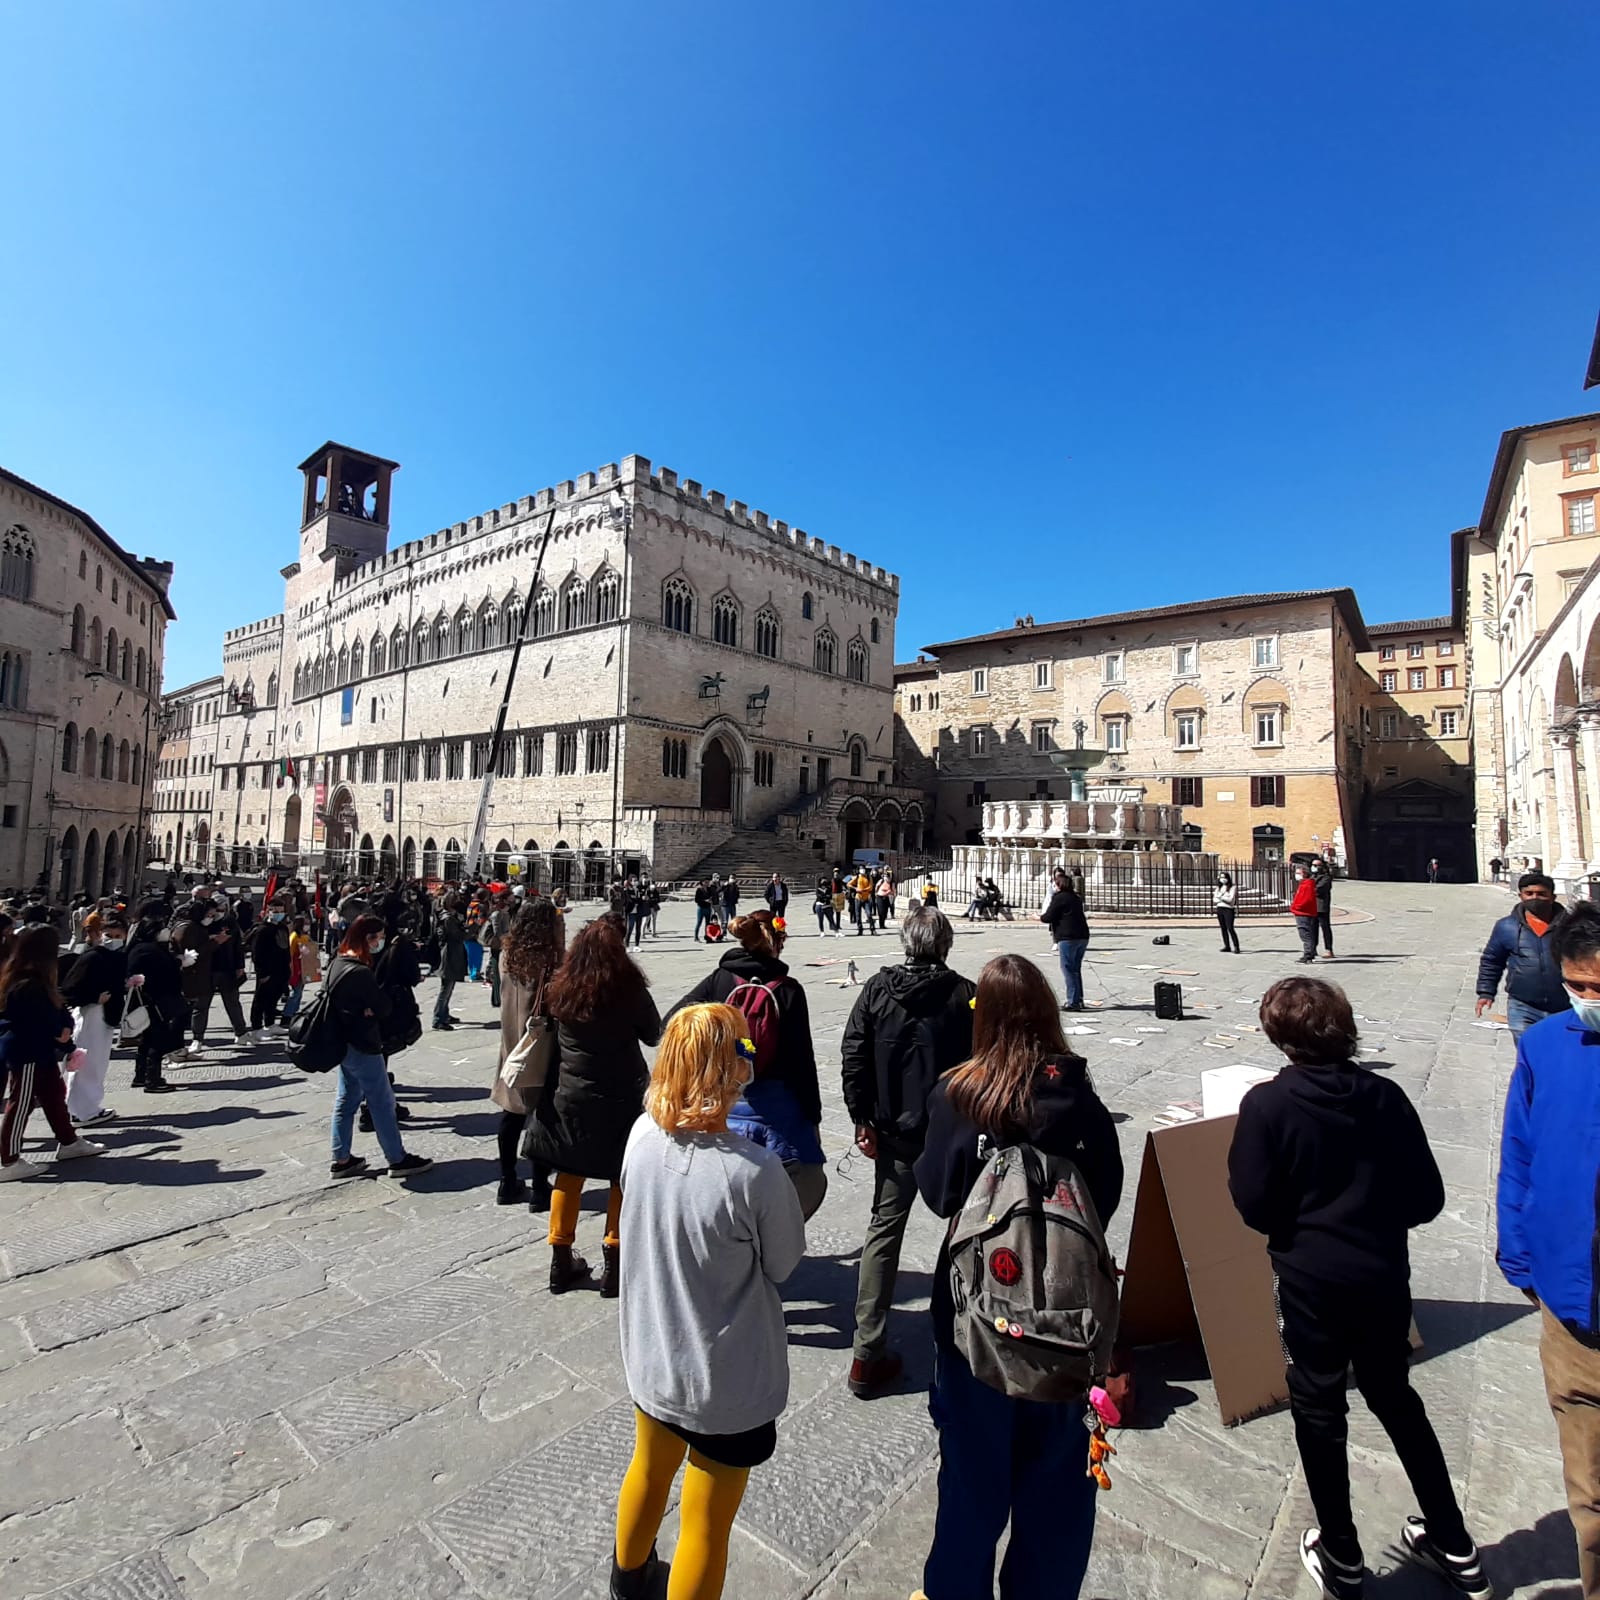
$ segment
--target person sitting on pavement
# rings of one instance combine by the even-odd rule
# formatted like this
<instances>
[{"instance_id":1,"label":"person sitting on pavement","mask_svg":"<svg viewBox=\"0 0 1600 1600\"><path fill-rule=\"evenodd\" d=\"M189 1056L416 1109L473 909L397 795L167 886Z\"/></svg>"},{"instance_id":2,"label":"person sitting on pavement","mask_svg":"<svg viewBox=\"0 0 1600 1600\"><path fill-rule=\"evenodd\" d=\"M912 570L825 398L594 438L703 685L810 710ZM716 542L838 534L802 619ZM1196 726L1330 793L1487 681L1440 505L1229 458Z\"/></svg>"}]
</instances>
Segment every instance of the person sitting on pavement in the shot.
<instances>
[{"instance_id":1,"label":"person sitting on pavement","mask_svg":"<svg viewBox=\"0 0 1600 1600\"><path fill-rule=\"evenodd\" d=\"M1506 989L1506 1016L1514 1039L1550 1015L1568 1010L1571 1002L1562 982L1556 951L1560 926L1567 913L1555 898L1554 880L1540 872L1523 873L1518 882L1518 904L1495 924L1480 959L1476 988L1475 1017L1481 1017L1490 1008L1503 975Z\"/></svg>"},{"instance_id":2,"label":"person sitting on pavement","mask_svg":"<svg viewBox=\"0 0 1600 1600\"><path fill-rule=\"evenodd\" d=\"M747 1016L747 1032L757 1046L757 1059L751 1083L730 1113L729 1122L734 1131L779 1155L794 1184L807 1220L819 1209L827 1189L825 1157L820 1140L821 1098L806 992L781 958L786 933L774 927L774 913L766 909L735 919L728 929L737 945L722 956L718 966L680 1001L669 1016L693 1004L728 1003Z\"/></svg>"},{"instance_id":3,"label":"person sitting on pavement","mask_svg":"<svg viewBox=\"0 0 1600 1600\"><path fill-rule=\"evenodd\" d=\"M893 1387L902 1374L903 1358L889 1350L887 1332L905 1227L917 1194L913 1166L924 1145L928 1099L941 1077L971 1056L974 984L946 966L955 933L948 919L935 908L917 906L908 911L898 927L906 962L877 971L862 988L846 1025L841 1046L844 1103L855 1126L856 1147L875 1165L871 1219L859 1262L853 1357L847 1387L860 1399L872 1399Z\"/></svg>"},{"instance_id":4,"label":"person sitting on pavement","mask_svg":"<svg viewBox=\"0 0 1600 1600\"><path fill-rule=\"evenodd\" d=\"M1497 1191L1497 1262L1507 1281L1539 1308L1541 1328L1539 1351L1547 1398L1556 1423L1584 1597L1600 1595L1600 1409L1600 1265L1594 1254L1600 1174L1596 1145L1595 1060L1600 1054L1600 908L1580 901L1550 932L1570 1009L1530 1026L1521 1036L1504 1110Z\"/></svg>"}]
</instances>

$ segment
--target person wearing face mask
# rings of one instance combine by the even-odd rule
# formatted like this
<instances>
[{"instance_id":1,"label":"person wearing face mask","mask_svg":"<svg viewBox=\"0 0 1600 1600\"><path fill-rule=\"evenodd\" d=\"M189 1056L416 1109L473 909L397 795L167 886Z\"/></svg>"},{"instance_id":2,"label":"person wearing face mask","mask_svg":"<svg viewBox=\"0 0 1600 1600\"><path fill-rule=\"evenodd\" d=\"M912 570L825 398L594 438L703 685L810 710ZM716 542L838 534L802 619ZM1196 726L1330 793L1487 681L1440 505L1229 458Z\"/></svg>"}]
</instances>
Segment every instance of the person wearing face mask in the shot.
<instances>
[{"instance_id":1,"label":"person wearing face mask","mask_svg":"<svg viewBox=\"0 0 1600 1600\"><path fill-rule=\"evenodd\" d=\"M183 989L183 970L172 944L172 930L166 926L167 906L157 899L140 906L139 919L128 949L128 986L137 989L150 1017L146 1028L137 1041L133 1087L148 1093L170 1093L174 1087L163 1079L163 1060L181 1046L189 1008Z\"/></svg>"},{"instance_id":2,"label":"person wearing face mask","mask_svg":"<svg viewBox=\"0 0 1600 1600\"><path fill-rule=\"evenodd\" d=\"M1569 1009L1569 995L1563 986L1556 954L1557 936L1567 913L1554 898L1554 881L1540 872L1523 873L1518 883L1518 904L1495 924L1481 957L1476 987L1475 1015L1481 1017L1492 1003L1503 975L1506 989L1506 1015L1514 1039L1520 1040L1525 1031L1549 1016Z\"/></svg>"},{"instance_id":3,"label":"person wearing face mask","mask_svg":"<svg viewBox=\"0 0 1600 1600\"><path fill-rule=\"evenodd\" d=\"M1504 1112L1497 1192L1497 1261L1506 1279L1540 1309L1540 1356L1548 1402L1555 1418L1585 1600L1600 1598L1600 1407L1600 1244L1600 1160L1596 1144L1596 1058L1600 1056L1600 907L1580 901L1550 930L1569 1010L1532 1025L1521 1036Z\"/></svg>"},{"instance_id":4,"label":"person wearing face mask","mask_svg":"<svg viewBox=\"0 0 1600 1600\"><path fill-rule=\"evenodd\" d=\"M181 907L171 929L170 949L179 962L182 992L187 1006L190 1041L184 1052L185 1059L192 1060L202 1054L211 997L211 969L215 943L213 936L216 916L208 893L203 896L197 891L193 899Z\"/></svg>"},{"instance_id":5,"label":"person wearing face mask","mask_svg":"<svg viewBox=\"0 0 1600 1600\"><path fill-rule=\"evenodd\" d=\"M278 1006L290 989L290 946L285 907L275 901L250 931L248 938L250 955L255 972L255 987L251 1008L251 1042L258 1045L268 1042L270 1029L275 1028Z\"/></svg>"},{"instance_id":6,"label":"person wearing face mask","mask_svg":"<svg viewBox=\"0 0 1600 1600\"><path fill-rule=\"evenodd\" d=\"M1301 964L1314 963L1317 959L1318 909L1316 885L1303 867L1295 869L1295 884L1290 910L1294 917L1302 948Z\"/></svg>"},{"instance_id":7,"label":"person wearing face mask","mask_svg":"<svg viewBox=\"0 0 1600 1600\"><path fill-rule=\"evenodd\" d=\"M83 1127L110 1119L114 1114L104 1103L104 1091L116 1030L121 1018L127 974L125 947L127 929L121 913L91 913L83 922L86 947L61 983L62 998L73 1011L75 1047L85 1052L80 1067L67 1075L67 1110L75 1124Z\"/></svg>"}]
</instances>

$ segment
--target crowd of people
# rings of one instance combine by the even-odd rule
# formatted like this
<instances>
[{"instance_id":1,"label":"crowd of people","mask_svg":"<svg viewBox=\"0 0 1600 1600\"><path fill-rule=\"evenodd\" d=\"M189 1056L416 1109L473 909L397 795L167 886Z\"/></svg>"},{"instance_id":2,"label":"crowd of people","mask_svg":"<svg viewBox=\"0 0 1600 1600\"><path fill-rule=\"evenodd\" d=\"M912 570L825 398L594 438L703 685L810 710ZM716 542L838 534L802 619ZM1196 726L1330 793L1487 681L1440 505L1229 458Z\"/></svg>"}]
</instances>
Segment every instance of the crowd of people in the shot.
<instances>
[{"instance_id":1,"label":"crowd of people","mask_svg":"<svg viewBox=\"0 0 1600 1600\"><path fill-rule=\"evenodd\" d=\"M499 1108L497 1202L548 1214L549 1292L563 1295L595 1278L575 1246L584 1186L606 1186L598 1294L618 1300L623 1366L636 1411L634 1455L618 1491L612 1600L711 1600L723 1591L729 1541L750 1473L772 1458L790 1381L781 1287L805 1255L806 1227L828 1193L821 1074L806 992L784 960L791 892L775 873L753 911L711 879L696 890L696 938L715 925L728 946L690 990L664 1009L632 954L658 900L648 879L618 880L605 911L570 935L562 899L503 885L268 884L261 901L204 881L139 901L9 906L0 922L0 1057L6 1076L0 1179L41 1172L20 1153L29 1112L44 1110L62 1161L100 1154L109 1058L118 1039L135 1044L134 1087L165 1094L172 1062L202 1056L217 999L239 1044L277 1041L298 1016L322 1012L339 1041L330 1129L332 1178L368 1172L352 1145L359 1117L396 1179L427 1171L428 1157L406 1150L393 1063L424 1031L415 991L429 968L441 979L432 1026L452 1028L451 996L463 981L486 985L501 1017L491 1098ZM944 1227L926 1326L935 1357L929 1407L939 1434L938 1506L918 1600L969 1600L998 1588L1002 1596L1078 1596L1092 1548L1107 1402L1095 1351L1107 1328L1052 1345L1045 1328L1090 1326L1089 1281L1116 1297L1104 1236L1124 1194L1116 1119L1063 1030L1062 1014L1080 1010L1088 924L1076 884L1060 870L1040 916L1058 949L1065 1003L1031 959L1002 953L971 978L952 968L953 925L927 897L898 916L902 958L874 972L856 994L837 1054L843 1100L874 1184L859 1263L847 1390L869 1402L901 1385L906 1361L888 1338L902 1243L919 1201ZM1425 1406L1409 1382L1409 1231L1441 1213L1447 1192L1417 1114L1399 1085L1360 1066L1357 1021L1341 989L1301 975L1268 988L1258 1018L1288 1067L1244 1097L1228 1154L1229 1189L1241 1219L1268 1241L1296 1442L1317 1522L1299 1540L1303 1566L1330 1600L1364 1593L1363 1548L1350 1506L1346 1373L1392 1441L1418 1500L1399 1547L1462 1596L1492 1595ZM1600 907L1560 907L1549 878L1529 873L1485 949L1477 981L1481 1015L1504 980L1518 1049L1500 1150L1499 1265L1542 1313L1541 1357L1562 1450L1586 1596L1600 1596L1600 1290L1591 1051L1600 1048ZM854 905L857 933L885 931L896 907L891 875L865 870L820 878L816 903ZM1004 1181L1023 1183L1031 1214L1072 1213L1065 1246L986 1211ZM1303 869L1294 914L1332 944L1317 871ZM679 1534L670 1566L657 1552L658 1531L680 1469ZM963 1254L977 1216L979 1289ZM1226 951L1233 920L1216 902ZM248 1022L240 993L254 969Z\"/></svg>"}]
</instances>

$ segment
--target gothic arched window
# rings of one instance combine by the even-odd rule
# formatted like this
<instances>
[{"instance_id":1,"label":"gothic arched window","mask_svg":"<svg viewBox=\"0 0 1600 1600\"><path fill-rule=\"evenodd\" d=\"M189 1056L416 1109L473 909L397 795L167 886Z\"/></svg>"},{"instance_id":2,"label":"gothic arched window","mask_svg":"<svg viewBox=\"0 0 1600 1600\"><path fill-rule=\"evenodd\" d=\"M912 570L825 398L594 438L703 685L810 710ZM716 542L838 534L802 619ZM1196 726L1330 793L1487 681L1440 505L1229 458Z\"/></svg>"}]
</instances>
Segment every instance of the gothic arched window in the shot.
<instances>
[{"instance_id":1,"label":"gothic arched window","mask_svg":"<svg viewBox=\"0 0 1600 1600\"><path fill-rule=\"evenodd\" d=\"M607 568L596 577L591 588L591 614L593 622L601 624L616 620L620 610L620 577L614 570Z\"/></svg>"},{"instance_id":2,"label":"gothic arched window","mask_svg":"<svg viewBox=\"0 0 1600 1600\"><path fill-rule=\"evenodd\" d=\"M556 616L556 597L554 591L542 586L537 593L534 602L533 637L545 637L554 631Z\"/></svg>"},{"instance_id":3,"label":"gothic arched window","mask_svg":"<svg viewBox=\"0 0 1600 1600\"><path fill-rule=\"evenodd\" d=\"M817 632L814 645L814 666L816 670L826 673L836 672L837 652L837 645L835 637L831 630L825 627Z\"/></svg>"},{"instance_id":4,"label":"gothic arched window","mask_svg":"<svg viewBox=\"0 0 1600 1600\"><path fill-rule=\"evenodd\" d=\"M368 671L375 676L387 671L386 646L382 633L374 633L368 651Z\"/></svg>"},{"instance_id":5,"label":"gothic arched window","mask_svg":"<svg viewBox=\"0 0 1600 1600\"><path fill-rule=\"evenodd\" d=\"M850 639L847 649L846 676L852 680L863 683L867 681L869 660L867 646L860 636Z\"/></svg>"},{"instance_id":6,"label":"gothic arched window","mask_svg":"<svg viewBox=\"0 0 1600 1600\"><path fill-rule=\"evenodd\" d=\"M499 619L497 610L492 600L485 599L479 608L476 619L476 647L481 650L486 650L495 646L498 642Z\"/></svg>"},{"instance_id":7,"label":"gothic arched window","mask_svg":"<svg viewBox=\"0 0 1600 1600\"><path fill-rule=\"evenodd\" d=\"M803 594L801 606L803 620L814 620L814 596L808 591Z\"/></svg>"},{"instance_id":8,"label":"gothic arched window","mask_svg":"<svg viewBox=\"0 0 1600 1600\"><path fill-rule=\"evenodd\" d=\"M662 623L669 629L687 634L693 634L694 594L686 580L677 575L665 581L662 592Z\"/></svg>"},{"instance_id":9,"label":"gothic arched window","mask_svg":"<svg viewBox=\"0 0 1600 1600\"><path fill-rule=\"evenodd\" d=\"M575 573L567 582L562 591L561 616L561 626L565 630L583 627L587 621L587 586Z\"/></svg>"},{"instance_id":10,"label":"gothic arched window","mask_svg":"<svg viewBox=\"0 0 1600 1600\"><path fill-rule=\"evenodd\" d=\"M0 539L0 594L22 599L30 599L33 593L34 581L35 547L32 535L22 525L13 525Z\"/></svg>"},{"instance_id":11,"label":"gothic arched window","mask_svg":"<svg viewBox=\"0 0 1600 1600\"><path fill-rule=\"evenodd\" d=\"M756 615L754 622L754 646L756 653L765 657L776 659L779 652L779 618L771 607L763 607Z\"/></svg>"},{"instance_id":12,"label":"gothic arched window","mask_svg":"<svg viewBox=\"0 0 1600 1600\"><path fill-rule=\"evenodd\" d=\"M712 634L714 641L735 648L739 641L739 609L737 603L731 595L724 594L717 597L713 605Z\"/></svg>"}]
</instances>

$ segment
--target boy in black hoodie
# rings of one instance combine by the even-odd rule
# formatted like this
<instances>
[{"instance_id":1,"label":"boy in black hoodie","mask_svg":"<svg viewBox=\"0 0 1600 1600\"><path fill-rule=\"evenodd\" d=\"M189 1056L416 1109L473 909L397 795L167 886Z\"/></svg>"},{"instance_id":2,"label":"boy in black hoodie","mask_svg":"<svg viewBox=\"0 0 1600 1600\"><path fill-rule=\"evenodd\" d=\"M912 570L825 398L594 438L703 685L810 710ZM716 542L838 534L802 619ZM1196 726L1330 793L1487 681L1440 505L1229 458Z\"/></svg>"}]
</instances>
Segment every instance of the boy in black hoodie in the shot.
<instances>
[{"instance_id":1,"label":"boy in black hoodie","mask_svg":"<svg viewBox=\"0 0 1600 1600\"><path fill-rule=\"evenodd\" d=\"M1444 1578L1457 1594L1489 1600L1493 1593L1464 1524L1437 1437L1407 1374L1411 1309L1407 1233L1437 1216L1445 1200L1442 1180L1416 1112L1399 1086L1356 1064L1357 1028L1344 991L1321 980L1297 977L1279 981L1266 992L1259 1012L1263 1031L1291 1063L1278 1077L1251 1090L1241 1105L1229 1157L1229 1187L1245 1225L1268 1236L1295 1433L1309 1494L1321 1524L1301 1536L1301 1560L1328 1600L1358 1600L1363 1593L1363 1559L1350 1508L1346 1384L1350 1368L1369 1408L1389 1434L1424 1514L1408 1518L1400 1533L1406 1553Z\"/></svg>"}]
</instances>

